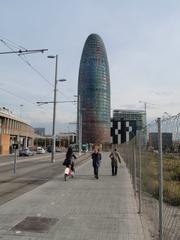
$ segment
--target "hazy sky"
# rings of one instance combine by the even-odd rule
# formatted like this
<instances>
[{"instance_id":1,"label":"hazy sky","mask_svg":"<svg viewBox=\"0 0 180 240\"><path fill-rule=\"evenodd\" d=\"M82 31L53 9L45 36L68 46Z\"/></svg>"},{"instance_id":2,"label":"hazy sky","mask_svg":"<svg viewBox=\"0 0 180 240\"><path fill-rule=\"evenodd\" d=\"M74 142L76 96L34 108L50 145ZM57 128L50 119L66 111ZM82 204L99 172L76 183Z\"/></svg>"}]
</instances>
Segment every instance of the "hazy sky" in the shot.
<instances>
[{"instance_id":1,"label":"hazy sky","mask_svg":"<svg viewBox=\"0 0 180 240\"><path fill-rule=\"evenodd\" d=\"M166 0L159 1L155 0L148 1L144 0L63 0L8 0L0 2L1 13L0 18L0 39L4 40L14 51L16 44L28 49L35 49L48 48L48 52L29 55L24 58L45 77L43 78L15 54L0 55L0 105L10 108L14 114L21 116L35 127L45 127L50 131L52 120L52 104L37 107L36 101L53 101L54 71L55 63L54 59L48 59L46 55L59 54L58 79L66 78L67 82L58 83L58 101L69 100L74 100L73 95L77 94L78 73L81 54L85 41L89 34L96 33L101 36L105 44L110 67L111 89L111 108L143 109L144 105L139 100L148 102L147 107L147 115L149 120L162 116L164 112L174 115L180 112L179 104L180 78L180 1ZM75 126L67 123L65 129L63 123L76 122L76 105L72 103L58 103L57 108L57 130L72 130ZM1 40L0 45L0 52L9 50Z\"/></svg>"}]
</instances>

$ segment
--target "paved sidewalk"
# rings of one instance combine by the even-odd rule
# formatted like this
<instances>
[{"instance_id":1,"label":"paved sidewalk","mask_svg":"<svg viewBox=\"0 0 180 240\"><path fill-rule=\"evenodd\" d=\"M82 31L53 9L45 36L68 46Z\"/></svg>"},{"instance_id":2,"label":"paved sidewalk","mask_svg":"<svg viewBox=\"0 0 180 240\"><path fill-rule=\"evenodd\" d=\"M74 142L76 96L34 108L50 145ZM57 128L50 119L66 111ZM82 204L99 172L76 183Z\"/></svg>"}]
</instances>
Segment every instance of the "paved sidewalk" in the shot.
<instances>
[{"instance_id":1,"label":"paved sidewalk","mask_svg":"<svg viewBox=\"0 0 180 240\"><path fill-rule=\"evenodd\" d=\"M102 163L100 170L100 177L98 180L93 178L93 170L90 160L76 169L76 175L74 179L69 179L65 183L62 175L47 183L40 186L32 191L25 194L5 204L0 207L0 240L80 240L141 240L145 239L139 215L137 213L137 208L129 176L127 170L123 164L120 168L117 176L110 176L111 172L110 161L107 153L104 153ZM24 224L18 224L25 219ZM45 218L51 218L49 220Z\"/></svg>"}]
</instances>

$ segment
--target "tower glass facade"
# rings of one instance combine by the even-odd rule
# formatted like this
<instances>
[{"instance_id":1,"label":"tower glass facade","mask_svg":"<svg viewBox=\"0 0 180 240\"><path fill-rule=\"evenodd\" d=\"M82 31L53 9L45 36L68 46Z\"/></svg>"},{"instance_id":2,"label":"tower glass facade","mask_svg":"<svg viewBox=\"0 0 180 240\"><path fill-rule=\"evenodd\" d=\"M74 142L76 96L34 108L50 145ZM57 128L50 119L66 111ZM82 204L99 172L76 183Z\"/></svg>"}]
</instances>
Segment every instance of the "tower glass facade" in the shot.
<instances>
[{"instance_id":1,"label":"tower glass facade","mask_svg":"<svg viewBox=\"0 0 180 240\"><path fill-rule=\"evenodd\" d=\"M109 68L108 63L107 56L104 44L100 36L96 34L91 34L87 39L84 46L81 58L80 64L78 84L78 94L80 97L80 110L82 118L82 143L101 143L110 142L110 83Z\"/></svg>"}]
</instances>

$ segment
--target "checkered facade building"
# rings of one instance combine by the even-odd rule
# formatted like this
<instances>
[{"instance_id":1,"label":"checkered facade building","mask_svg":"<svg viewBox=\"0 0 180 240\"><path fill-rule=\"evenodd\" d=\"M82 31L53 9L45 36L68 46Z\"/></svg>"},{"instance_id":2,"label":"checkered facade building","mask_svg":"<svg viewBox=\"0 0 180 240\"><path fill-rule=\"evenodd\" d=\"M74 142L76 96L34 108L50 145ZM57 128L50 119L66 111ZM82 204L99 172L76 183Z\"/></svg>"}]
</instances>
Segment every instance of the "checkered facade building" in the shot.
<instances>
[{"instance_id":1,"label":"checkered facade building","mask_svg":"<svg viewBox=\"0 0 180 240\"><path fill-rule=\"evenodd\" d=\"M114 110L113 113L113 117L111 120L111 143L116 144L123 144L121 143L129 142L137 133L137 131L142 129L145 125L145 113L144 111L128 110Z\"/></svg>"},{"instance_id":2,"label":"checkered facade building","mask_svg":"<svg viewBox=\"0 0 180 240\"><path fill-rule=\"evenodd\" d=\"M136 133L136 121L127 121L123 119L122 119L118 121L112 119L111 122L111 143L115 144L119 144L127 142L129 142L133 137Z\"/></svg>"}]
</instances>

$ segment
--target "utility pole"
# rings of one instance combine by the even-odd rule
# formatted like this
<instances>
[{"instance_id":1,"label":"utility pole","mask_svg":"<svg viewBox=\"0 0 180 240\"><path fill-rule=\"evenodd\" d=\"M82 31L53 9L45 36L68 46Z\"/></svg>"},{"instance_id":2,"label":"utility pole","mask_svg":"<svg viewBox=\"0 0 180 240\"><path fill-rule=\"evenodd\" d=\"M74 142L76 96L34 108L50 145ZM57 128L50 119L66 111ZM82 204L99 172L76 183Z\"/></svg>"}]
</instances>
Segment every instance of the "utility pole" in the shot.
<instances>
[{"instance_id":1,"label":"utility pole","mask_svg":"<svg viewBox=\"0 0 180 240\"><path fill-rule=\"evenodd\" d=\"M56 121L56 106L57 100L56 102L57 88L57 82L59 81L64 82L62 81L66 81L66 79L63 79L57 80L57 76L58 62L58 55L52 56L54 55L50 55L50 56L47 57L50 58L55 58L55 76L54 89L54 93L53 110L53 118L52 135L52 150L51 159L51 163L54 163L55 162L55 158L56 144L56 133L55 129L56 125L55 127Z\"/></svg>"},{"instance_id":2,"label":"utility pole","mask_svg":"<svg viewBox=\"0 0 180 240\"><path fill-rule=\"evenodd\" d=\"M78 123L79 127L79 154L81 154L81 150L82 140L82 118L81 109L80 102L81 104L80 95L78 95L78 111L79 119Z\"/></svg>"},{"instance_id":3,"label":"utility pole","mask_svg":"<svg viewBox=\"0 0 180 240\"><path fill-rule=\"evenodd\" d=\"M57 73L58 59L58 55L56 55L55 58L56 58L55 69L55 77L54 92L54 98L53 113L53 121L52 134L52 138L53 142L52 149L51 162L54 163L55 161L54 154L55 156L56 140L55 127L56 111L56 102L57 86Z\"/></svg>"},{"instance_id":4,"label":"utility pole","mask_svg":"<svg viewBox=\"0 0 180 240\"><path fill-rule=\"evenodd\" d=\"M57 83L58 81L62 82L66 81L66 79L62 79L58 80L57 78L58 62L58 55L51 55L47 57L50 58L55 58L55 72L54 89L54 101L47 102L49 101L43 102L35 102L40 105L43 104L53 103L53 118L52 135L52 150L51 159L51 163L54 163L55 162L55 158L56 142L56 133L55 129L56 125L55 126L56 122L56 106L57 102L56 98L57 92ZM61 101L64 102L73 102L71 101Z\"/></svg>"},{"instance_id":5,"label":"utility pole","mask_svg":"<svg viewBox=\"0 0 180 240\"><path fill-rule=\"evenodd\" d=\"M51 162L54 163L55 161L54 154L55 156L55 149L56 145L55 147L56 139L55 128L56 118L55 120L56 116L56 104L59 103L73 103L77 101L56 101L56 96L54 96L55 100L53 101L35 102L39 105L38 106L44 105L42 104L46 104L53 103L53 121L52 136L53 143L52 148ZM54 84L57 85L57 83L58 81L64 82L62 81L66 81L66 79L61 79L59 80L58 79L56 83ZM56 87L55 86L54 90L55 92L55 88L56 88L56 92L57 92L57 87Z\"/></svg>"},{"instance_id":6,"label":"utility pole","mask_svg":"<svg viewBox=\"0 0 180 240\"><path fill-rule=\"evenodd\" d=\"M78 106L77 107L77 130L78 142L78 146L79 156L81 153L82 137L82 119L81 108L80 104L81 102L79 93L78 95L74 95L74 97L77 97Z\"/></svg>"},{"instance_id":7,"label":"utility pole","mask_svg":"<svg viewBox=\"0 0 180 240\"><path fill-rule=\"evenodd\" d=\"M153 104L145 101L141 101L140 99L139 103L143 103L144 105L145 119L144 133L145 139L145 143L147 143L148 136L147 125L147 104L150 105L156 105L158 104Z\"/></svg>"},{"instance_id":8,"label":"utility pole","mask_svg":"<svg viewBox=\"0 0 180 240\"><path fill-rule=\"evenodd\" d=\"M147 124L147 104L150 104L147 102L143 101L139 101L139 103L143 103L144 105L145 119L145 127Z\"/></svg>"},{"instance_id":9,"label":"utility pole","mask_svg":"<svg viewBox=\"0 0 180 240\"><path fill-rule=\"evenodd\" d=\"M22 104L18 105L20 106L20 118L22 118L22 109L24 105Z\"/></svg>"},{"instance_id":10,"label":"utility pole","mask_svg":"<svg viewBox=\"0 0 180 240\"><path fill-rule=\"evenodd\" d=\"M140 99L139 103L143 103L144 104L145 118L145 125L147 125L147 105L158 105L156 104L150 103L145 101L141 101Z\"/></svg>"}]
</instances>

